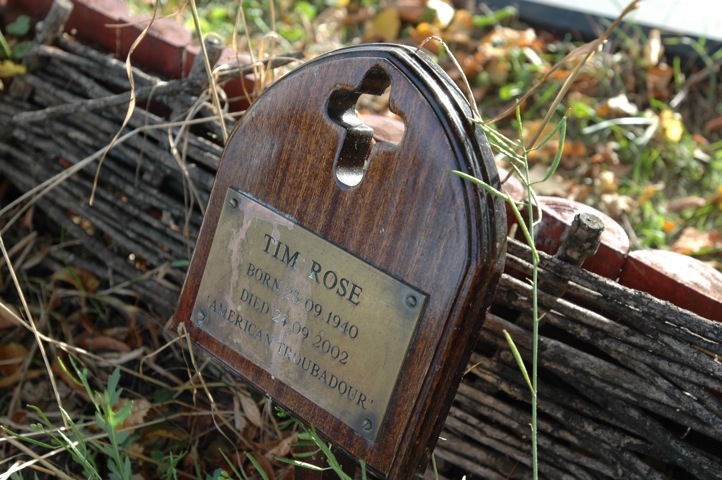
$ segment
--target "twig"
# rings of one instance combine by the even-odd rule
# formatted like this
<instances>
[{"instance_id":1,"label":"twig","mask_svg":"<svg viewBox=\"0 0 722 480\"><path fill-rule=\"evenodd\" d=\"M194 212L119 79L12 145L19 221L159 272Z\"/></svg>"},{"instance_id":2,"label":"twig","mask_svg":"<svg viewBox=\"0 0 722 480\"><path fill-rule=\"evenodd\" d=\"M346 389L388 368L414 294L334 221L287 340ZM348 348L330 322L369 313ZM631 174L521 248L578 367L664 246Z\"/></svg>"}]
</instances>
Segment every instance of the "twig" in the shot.
<instances>
[{"instance_id":1,"label":"twig","mask_svg":"<svg viewBox=\"0 0 722 480\"><path fill-rule=\"evenodd\" d=\"M29 328L35 337L37 345L40 351L58 407L62 408L63 403L57 386L50 361L46 352L42 337L36 325L17 276L6 250L2 234L0 234L0 248L14 284L16 290L23 306ZM63 418L65 426L68 427L67 421Z\"/></svg>"}]
</instances>

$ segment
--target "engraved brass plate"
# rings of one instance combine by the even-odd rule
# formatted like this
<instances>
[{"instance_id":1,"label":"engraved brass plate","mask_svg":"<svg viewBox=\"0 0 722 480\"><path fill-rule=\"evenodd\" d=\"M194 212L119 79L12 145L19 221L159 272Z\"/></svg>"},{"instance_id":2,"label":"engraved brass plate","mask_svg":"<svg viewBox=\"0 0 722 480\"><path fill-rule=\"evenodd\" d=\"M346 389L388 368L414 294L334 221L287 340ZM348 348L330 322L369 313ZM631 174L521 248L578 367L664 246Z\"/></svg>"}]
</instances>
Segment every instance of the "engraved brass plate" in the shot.
<instances>
[{"instance_id":1,"label":"engraved brass plate","mask_svg":"<svg viewBox=\"0 0 722 480\"><path fill-rule=\"evenodd\" d=\"M352 255L243 193L228 189L193 311L193 322L208 333L370 440L376 439L411 341L427 300L427 296Z\"/></svg>"}]
</instances>

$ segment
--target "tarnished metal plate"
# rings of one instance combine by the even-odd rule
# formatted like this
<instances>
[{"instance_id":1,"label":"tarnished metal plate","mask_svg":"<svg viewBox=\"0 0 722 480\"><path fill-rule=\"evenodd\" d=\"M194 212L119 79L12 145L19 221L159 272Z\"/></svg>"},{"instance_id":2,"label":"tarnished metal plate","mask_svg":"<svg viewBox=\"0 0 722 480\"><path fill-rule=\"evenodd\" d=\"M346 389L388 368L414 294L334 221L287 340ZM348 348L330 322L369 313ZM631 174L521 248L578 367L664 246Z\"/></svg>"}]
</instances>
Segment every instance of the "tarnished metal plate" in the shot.
<instances>
[{"instance_id":1,"label":"tarnished metal plate","mask_svg":"<svg viewBox=\"0 0 722 480\"><path fill-rule=\"evenodd\" d=\"M193 321L199 327L367 438L374 441L383 420L408 349L427 300L427 296L352 255L243 193L228 189L193 311Z\"/></svg>"}]
</instances>

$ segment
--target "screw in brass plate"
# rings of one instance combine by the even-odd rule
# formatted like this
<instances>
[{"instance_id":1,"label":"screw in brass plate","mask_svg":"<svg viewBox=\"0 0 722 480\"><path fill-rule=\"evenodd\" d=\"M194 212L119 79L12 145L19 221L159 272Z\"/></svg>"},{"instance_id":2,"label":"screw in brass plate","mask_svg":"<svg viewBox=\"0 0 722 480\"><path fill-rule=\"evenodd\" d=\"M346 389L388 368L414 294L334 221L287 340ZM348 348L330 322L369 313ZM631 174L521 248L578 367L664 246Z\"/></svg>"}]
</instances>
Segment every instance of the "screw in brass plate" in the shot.
<instances>
[{"instance_id":1,"label":"screw in brass plate","mask_svg":"<svg viewBox=\"0 0 722 480\"><path fill-rule=\"evenodd\" d=\"M201 310L199 310L196 314L196 318L198 326L204 326L207 321L207 315L205 311Z\"/></svg>"},{"instance_id":2,"label":"screw in brass plate","mask_svg":"<svg viewBox=\"0 0 722 480\"><path fill-rule=\"evenodd\" d=\"M411 308L413 308L417 306L418 300L416 296L412 294L409 294L406 298L406 305Z\"/></svg>"},{"instance_id":3,"label":"screw in brass plate","mask_svg":"<svg viewBox=\"0 0 722 480\"><path fill-rule=\"evenodd\" d=\"M229 200L229 206L232 208L236 208L238 205L238 199L234 197Z\"/></svg>"},{"instance_id":4,"label":"screw in brass plate","mask_svg":"<svg viewBox=\"0 0 722 480\"><path fill-rule=\"evenodd\" d=\"M365 431L371 431L373 425L370 419L367 418L363 420L362 426Z\"/></svg>"}]
</instances>

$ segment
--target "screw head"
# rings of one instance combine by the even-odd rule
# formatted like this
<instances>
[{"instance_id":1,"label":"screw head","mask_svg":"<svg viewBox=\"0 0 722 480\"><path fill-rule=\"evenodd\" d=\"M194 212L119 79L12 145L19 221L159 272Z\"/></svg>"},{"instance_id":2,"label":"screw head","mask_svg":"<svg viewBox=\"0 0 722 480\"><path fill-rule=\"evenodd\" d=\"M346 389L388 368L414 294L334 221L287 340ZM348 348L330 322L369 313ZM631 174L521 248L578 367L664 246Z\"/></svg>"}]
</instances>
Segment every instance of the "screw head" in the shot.
<instances>
[{"instance_id":1,"label":"screw head","mask_svg":"<svg viewBox=\"0 0 722 480\"><path fill-rule=\"evenodd\" d=\"M365 431L371 431L373 425L370 419L367 418L363 420L362 426Z\"/></svg>"},{"instance_id":2,"label":"screw head","mask_svg":"<svg viewBox=\"0 0 722 480\"><path fill-rule=\"evenodd\" d=\"M205 312L206 311L200 310L196 313L196 318L197 322L201 325L205 324L207 320L207 316Z\"/></svg>"},{"instance_id":3,"label":"screw head","mask_svg":"<svg viewBox=\"0 0 722 480\"><path fill-rule=\"evenodd\" d=\"M229 206L232 208L236 208L238 205L238 199L234 197L229 200Z\"/></svg>"},{"instance_id":4,"label":"screw head","mask_svg":"<svg viewBox=\"0 0 722 480\"><path fill-rule=\"evenodd\" d=\"M412 294L409 294L406 298L406 305L411 308L413 308L417 306L418 302L418 300L416 296Z\"/></svg>"}]
</instances>

